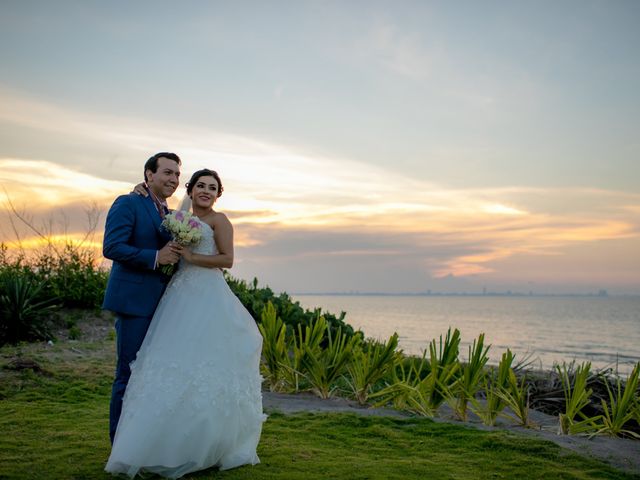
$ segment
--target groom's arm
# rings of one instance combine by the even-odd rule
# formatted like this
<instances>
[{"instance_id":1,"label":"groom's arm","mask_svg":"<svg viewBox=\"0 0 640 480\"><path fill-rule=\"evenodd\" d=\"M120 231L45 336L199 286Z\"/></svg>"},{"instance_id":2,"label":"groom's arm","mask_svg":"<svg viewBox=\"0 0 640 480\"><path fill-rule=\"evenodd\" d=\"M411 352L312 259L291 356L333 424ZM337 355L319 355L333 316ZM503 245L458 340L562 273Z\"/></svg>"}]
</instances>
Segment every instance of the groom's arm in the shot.
<instances>
[{"instance_id":1,"label":"groom's arm","mask_svg":"<svg viewBox=\"0 0 640 480\"><path fill-rule=\"evenodd\" d=\"M133 236L133 231L135 224L135 210L130 197L126 196L120 196L115 201L108 213L106 221L103 248L103 256L112 260L117 261L134 268L154 270L157 250L141 248L135 246L130 243Z\"/></svg>"}]
</instances>

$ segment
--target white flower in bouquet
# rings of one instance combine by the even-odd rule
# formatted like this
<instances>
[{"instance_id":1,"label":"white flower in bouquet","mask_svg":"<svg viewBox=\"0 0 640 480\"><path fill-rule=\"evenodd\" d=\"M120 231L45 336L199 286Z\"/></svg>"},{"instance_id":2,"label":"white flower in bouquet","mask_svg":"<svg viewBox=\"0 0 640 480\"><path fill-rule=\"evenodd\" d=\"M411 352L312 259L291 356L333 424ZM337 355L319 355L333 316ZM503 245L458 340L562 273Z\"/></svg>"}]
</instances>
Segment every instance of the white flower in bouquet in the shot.
<instances>
[{"instance_id":1,"label":"white flower in bouquet","mask_svg":"<svg viewBox=\"0 0 640 480\"><path fill-rule=\"evenodd\" d=\"M166 230L172 235L174 241L183 246L195 245L202 239L202 227L200 222L189 212L178 210L169 213L165 216L161 225ZM174 271L175 265L163 265L161 269L164 273L170 275Z\"/></svg>"}]
</instances>

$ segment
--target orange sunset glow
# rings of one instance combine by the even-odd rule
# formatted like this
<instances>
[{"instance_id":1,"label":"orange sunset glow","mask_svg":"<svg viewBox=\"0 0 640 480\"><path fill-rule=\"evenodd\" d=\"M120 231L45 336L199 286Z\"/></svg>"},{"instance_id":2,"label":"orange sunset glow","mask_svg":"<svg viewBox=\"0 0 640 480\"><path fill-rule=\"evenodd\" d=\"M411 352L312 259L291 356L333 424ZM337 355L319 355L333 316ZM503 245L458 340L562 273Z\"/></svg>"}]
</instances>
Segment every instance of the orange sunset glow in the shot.
<instances>
[{"instance_id":1,"label":"orange sunset glow","mask_svg":"<svg viewBox=\"0 0 640 480\"><path fill-rule=\"evenodd\" d=\"M189 175L200 167L218 170L226 190L215 207L227 213L235 225L236 261L231 273L247 280L256 277L278 291L330 292L357 291L391 292L521 290L543 293L589 293L603 289L615 294L640 294L640 202L637 130L639 98L633 74L638 64L632 42L574 27L575 31L558 30L546 20L527 34L514 30L509 40L488 28L480 44L460 36L453 23L437 22L425 11L416 14L432 27L421 31L404 13L373 5L368 13L345 5L338 16L352 28L339 29L312 21L299 42L281 42L278 18L247 36L225 26L201 30L200 19L182 11L177 34L161 41L165 48L143 39L146 23L135 38L121 17L96 15L88 23L81 42L65 27L67 20L52 10L46 27L30 30L27 12L22 23L29 35L8 23L3 34L15 50L0 76L0 216L0 238L10 253L44 246L43 231L53 243L83 241L97 216L94 235L85 245L99 252L106 212L114 199L141 181L144 161L157 151L174 151L183 159L181 186L168 204L178 207ZM145 66L138 70L121 54L136 48ZM264 62L244 54L259 47L265 52ZM52 63L52 50L69 59L66 64ZM487 12L477 14L490 24L499 21ZM300 20L307 17L304 9L290 14ZM225 36L225 54L215 38Z\"/></svg>"}]
</instances>

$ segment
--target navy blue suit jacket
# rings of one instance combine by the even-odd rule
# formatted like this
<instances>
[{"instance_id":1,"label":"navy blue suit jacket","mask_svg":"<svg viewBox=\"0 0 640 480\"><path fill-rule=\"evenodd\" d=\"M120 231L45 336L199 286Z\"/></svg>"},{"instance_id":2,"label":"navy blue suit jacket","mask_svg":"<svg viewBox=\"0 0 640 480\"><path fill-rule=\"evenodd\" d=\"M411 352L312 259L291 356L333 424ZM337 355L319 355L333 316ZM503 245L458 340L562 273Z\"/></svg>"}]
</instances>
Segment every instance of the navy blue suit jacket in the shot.
<instances>
[{"instance_id":1,"label":"navy blue suit jacket","mask_svg":"<svg viewBox=\"0 0 640 480\"><path fill-rule=\"evenodd\" d=\"M170 234L160 228L161 218L151 198L131 193L117 198L107 214L103 246L103 256L113 261L102 308L122 314L145 317L152 316L163 293L169 278L154 268L156 253L171 239Z\"/></svg>"}]
</instances>

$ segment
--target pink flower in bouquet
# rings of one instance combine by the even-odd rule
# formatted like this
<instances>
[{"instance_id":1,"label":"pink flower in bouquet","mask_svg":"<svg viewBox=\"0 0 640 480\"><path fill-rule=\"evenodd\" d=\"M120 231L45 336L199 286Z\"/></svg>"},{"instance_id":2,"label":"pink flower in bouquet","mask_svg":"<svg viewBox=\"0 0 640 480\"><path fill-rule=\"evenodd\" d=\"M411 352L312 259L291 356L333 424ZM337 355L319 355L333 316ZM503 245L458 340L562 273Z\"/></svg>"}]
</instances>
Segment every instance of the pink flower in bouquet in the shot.
<instances>
[{"instance_id":1,"label":"pink flower in bouquet","mask_svg":"<svg viewBox=\"0 0 640 480\"><path fill-rule=\"evenodd\" d=\"M202 239L202 226L198 219L188 212L179 210L170 213L165 216L161 226L168 231L172 236L174 241L181 245L186 246L197 244ZM161 270L168 275L172 274L175 267L174 265L162 265Z\"/></svg>"}]
</instances>

